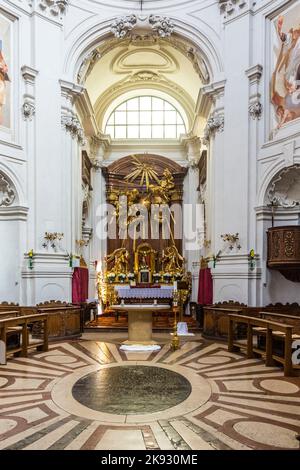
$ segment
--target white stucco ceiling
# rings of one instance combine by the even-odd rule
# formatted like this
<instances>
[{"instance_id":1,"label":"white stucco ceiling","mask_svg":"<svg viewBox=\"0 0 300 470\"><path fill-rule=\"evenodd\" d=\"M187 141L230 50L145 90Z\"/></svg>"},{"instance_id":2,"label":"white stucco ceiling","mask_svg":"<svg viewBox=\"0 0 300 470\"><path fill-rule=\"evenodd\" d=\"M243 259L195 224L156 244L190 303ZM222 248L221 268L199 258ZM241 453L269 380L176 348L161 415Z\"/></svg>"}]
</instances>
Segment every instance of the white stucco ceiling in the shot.
<instances>
[{"instance_id":1,"label":"white stucco ceiling","mask_svg":"<svg viewBox=\"0 0 300 470\"><path fill-rule=\"evenodd\" d=\"M202 83L200 78L195 70L192 62L180 51L174 47L162 41L161 43L140 45L122 43L108 52L104 54L100 54L100 58L96 63L86 80L85 85L88 91L91 102L94 107L100 103L103 96L107 102L107 94L108 90L112 90L112 94L118 90L118 87L122 88L122 92L126 91L124 87L124 82L128 83L128 89L132 90L132 82L130 78L135 76L140 72L150 72L153 76L153 80L145 74L145 79L134 83L138 94L138 88L144 89L146 85L150 91L153 82L153 89L158 90L161 82L162 91L166 92L166 88L162 85L168 82L170 87L176 89L179 98L184 94L185 102L189 101L189 113L195 106Z\"/></svg>"},{"instance_id":2,"label":"white stucco ceiling","mask_svg":"<svg viewBox=\"0 0 300 470\"><path fill-rule=\"evenodd\" d=\"M156 11L167 8L172 8L188 4L190 5L194 3L199 3L199 0L143 0L143 10L146 11L150 9ZM133 9L132 10L140 9L141 0L89 0L96 4L112 8L115 8L127 10Z\"/></svg>"}]
</instances>

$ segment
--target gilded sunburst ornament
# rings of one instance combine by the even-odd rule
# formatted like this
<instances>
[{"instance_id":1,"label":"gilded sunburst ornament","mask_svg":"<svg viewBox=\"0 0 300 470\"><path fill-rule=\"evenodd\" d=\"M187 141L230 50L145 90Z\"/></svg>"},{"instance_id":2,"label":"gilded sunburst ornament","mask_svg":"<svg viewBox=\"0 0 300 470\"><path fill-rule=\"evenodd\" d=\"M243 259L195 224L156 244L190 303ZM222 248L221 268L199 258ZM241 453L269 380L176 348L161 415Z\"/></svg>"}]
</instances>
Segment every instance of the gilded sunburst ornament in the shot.
<instances>
[{"instance_id":1,"label":"gilded sunburst ornament","mask_svg":"<svg viewBox=\"0 0 300 470\"><path fill-rule=\"evenodd\" d=\"M145 182L147 189L148 189L150 185L150 181L155 180L159 185L160 181L157 173L153 168L153 167L145 162L140 161L137 156L132 157L135 168L130 174L125 177L125 180L128 181L133 182L140 178L140 186L143 186Z\"/></svg>"}]
</instances>

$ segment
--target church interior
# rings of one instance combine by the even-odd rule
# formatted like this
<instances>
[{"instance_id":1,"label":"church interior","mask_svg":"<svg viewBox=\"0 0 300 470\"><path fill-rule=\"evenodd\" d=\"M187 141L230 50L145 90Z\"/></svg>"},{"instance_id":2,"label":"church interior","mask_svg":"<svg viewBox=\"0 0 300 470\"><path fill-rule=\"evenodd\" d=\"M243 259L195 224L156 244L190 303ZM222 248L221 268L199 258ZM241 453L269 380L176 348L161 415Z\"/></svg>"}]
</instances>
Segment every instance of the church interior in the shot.
<instances>
[{"instance_id":1,"label":"church interior","mask_svg":"<svg viewBox=\"0 0 300 470\"><path fill-rule=\"evenodd\" d=\"M300 450L300 5L298 0L1 0L0 9L0 450L109 451Z\"/></svg>"}]
</instances>

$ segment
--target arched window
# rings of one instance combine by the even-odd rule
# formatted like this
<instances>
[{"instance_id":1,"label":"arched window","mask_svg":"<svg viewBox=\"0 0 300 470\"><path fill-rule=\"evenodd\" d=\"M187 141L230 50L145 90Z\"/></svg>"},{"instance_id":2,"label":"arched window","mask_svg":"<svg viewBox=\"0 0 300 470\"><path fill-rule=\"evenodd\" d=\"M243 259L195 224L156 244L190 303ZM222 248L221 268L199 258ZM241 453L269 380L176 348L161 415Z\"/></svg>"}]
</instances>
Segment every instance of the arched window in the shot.
<instances>
[{"instance_id":1,"label":"arched window","mask_svg":"<svg viewBox=\"0 0 300 470\"><path fill-rule=\"evenodd\" d=\"M110 116L106 124L105 134L110 134L112 138L117 139L178 139L180 135L186 133L186 129L183 118L177 109L167 101L158 97L148 96L140 96L126 101L117 107Z\"/></svg>"}]
</instances>

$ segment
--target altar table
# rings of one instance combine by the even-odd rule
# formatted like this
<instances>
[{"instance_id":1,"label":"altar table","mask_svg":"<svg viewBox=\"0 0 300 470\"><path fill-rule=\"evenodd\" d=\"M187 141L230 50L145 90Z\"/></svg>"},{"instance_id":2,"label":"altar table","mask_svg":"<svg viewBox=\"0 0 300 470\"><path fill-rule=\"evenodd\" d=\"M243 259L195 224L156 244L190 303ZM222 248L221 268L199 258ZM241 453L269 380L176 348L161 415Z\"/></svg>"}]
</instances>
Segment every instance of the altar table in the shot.
<instances>
[{"instance_id":1,"label":"altar table","mask_svg":"<svg viewBox=\"0 0 300 470\"><path fill-rule=\"evenodd\" d=\"M145 288L123 287L117 286L116 288L118 295L119 299L172 299L174 290L173 285L172 287L168 286L160 288L159 287L155 288Z\"/></svg>"},{"instance_id":2,"label":"altar table","mask_svg":"<svg viewBox=\"0 0 300 470\"><path fill-rule=\"evenodd\" d=\"M114 310L124 311L128 312L128 340L123 343L124 349L130 349L131 346L133 350L156 350L160 349L159 345L152 339L152 313L158 310L168 310L171 308L167 305L151 304L123 304L119 305L114 305L110 307Z\"/></svg>"}]
</instances>

